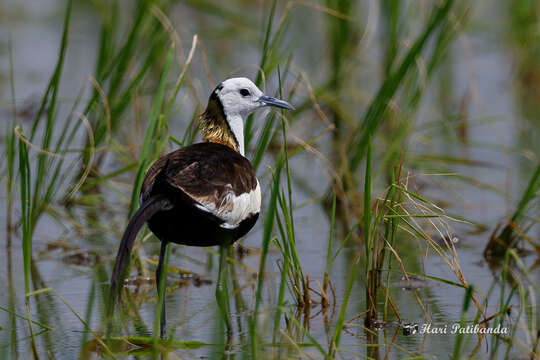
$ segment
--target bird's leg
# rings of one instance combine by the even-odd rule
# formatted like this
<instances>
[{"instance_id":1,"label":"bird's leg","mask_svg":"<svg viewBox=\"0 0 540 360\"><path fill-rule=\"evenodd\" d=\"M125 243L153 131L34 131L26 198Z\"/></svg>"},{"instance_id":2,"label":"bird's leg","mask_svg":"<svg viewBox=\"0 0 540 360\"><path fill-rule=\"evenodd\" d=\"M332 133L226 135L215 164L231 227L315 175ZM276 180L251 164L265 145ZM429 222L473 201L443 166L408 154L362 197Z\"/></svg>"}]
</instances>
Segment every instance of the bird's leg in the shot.
<instances>
[{"instance_id":1,"label":"bird's leg","mask_svg":"<svg viewBox=\"0 0 540 360\"><path fill-rule=\"evenodd\" d=\"M228 248L228 245L220 245L220 251L219 268L218 279L216 289L216 297L217 303L226 325L228 338L229 338L232 333L232 325L230 319L230 312L228 292L227 283L227 261L226 257Z\"/></svg>"},{"instance_id":2,"label":"bird's leg","mask_svg":"<svg viewBox=\"0 0 540 360\"><path fill-rule=\"evenodd\" d=\"M165 288L167 271L163 267L167 251L168 242L162 239L160 250L158 265L156 271L156 286L158 294L158 301L161 306L160 317L160 338L164 338L165 336L166 317L165 316L166 313L165 308ZM161 278L163 274L163 279Z\"/></svg>"}]
</instances>

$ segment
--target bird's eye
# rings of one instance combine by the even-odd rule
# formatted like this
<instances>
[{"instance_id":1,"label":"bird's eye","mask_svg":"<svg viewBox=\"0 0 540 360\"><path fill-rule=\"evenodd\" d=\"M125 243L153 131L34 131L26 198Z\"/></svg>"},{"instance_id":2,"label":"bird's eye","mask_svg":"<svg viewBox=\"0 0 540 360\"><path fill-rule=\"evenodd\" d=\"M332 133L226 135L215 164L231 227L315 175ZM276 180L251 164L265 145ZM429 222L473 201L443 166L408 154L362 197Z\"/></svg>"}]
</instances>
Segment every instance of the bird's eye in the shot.
<instances>
[{"instance_id":1,"label":"bird's eye","mask_svg":"<svg viewBox=\"0 0 540 360\"><path fill-rule=\"evenodd\" d=\"M249 96L250 94L249 90L245 89L242 89L241 88L240 93L243 97Z\"/></svg>"}]
</instances>

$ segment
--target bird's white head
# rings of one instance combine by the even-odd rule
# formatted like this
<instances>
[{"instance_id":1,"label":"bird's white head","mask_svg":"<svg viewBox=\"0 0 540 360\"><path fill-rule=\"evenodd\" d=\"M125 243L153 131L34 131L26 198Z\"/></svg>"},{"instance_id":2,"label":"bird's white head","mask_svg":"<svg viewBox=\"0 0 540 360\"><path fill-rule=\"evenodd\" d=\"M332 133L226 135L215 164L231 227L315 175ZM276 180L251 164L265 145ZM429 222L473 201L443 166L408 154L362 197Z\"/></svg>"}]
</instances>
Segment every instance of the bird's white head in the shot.
<instances>
[{"instance_id":1,"label":"bird's white head","mask_svg":"<svg viewBox=\"0 0 540 360\"><path fill-rule=\"evenodd\" d=\"M227 116L235 116L239 115L243 118L247 117L250 113L259 108L265 106L273 106L288 109L294 109L291 105L285 101L276 99L265 95L251 80L242 77L240 78L231 78L224 81L216 87L215 91L220 99L224 111Z\"/></svg>"},{"instance_id":2,"label":"bird's white head","mask_svg":"<svg viewBox=\"0 0 540 360\"><path fill-rule=\"evenodd\" d=\"M293 110L295 108L287 102L265 95L252 81L246 78L241 77L239 78L231 78L224 81L217 86L210 97L206 112L203 114L203 118L206 122L206 129L205 140L219 142L232 147L244 156L244 136L243 131L245 118L255 110L262 107L269 106ZM227 131L218 132L219 128L219 116L226 122L227 127L233 138L231 142L227 138ZM203 131L205 126L203 123Z\"/></svg>"}]
</instances>

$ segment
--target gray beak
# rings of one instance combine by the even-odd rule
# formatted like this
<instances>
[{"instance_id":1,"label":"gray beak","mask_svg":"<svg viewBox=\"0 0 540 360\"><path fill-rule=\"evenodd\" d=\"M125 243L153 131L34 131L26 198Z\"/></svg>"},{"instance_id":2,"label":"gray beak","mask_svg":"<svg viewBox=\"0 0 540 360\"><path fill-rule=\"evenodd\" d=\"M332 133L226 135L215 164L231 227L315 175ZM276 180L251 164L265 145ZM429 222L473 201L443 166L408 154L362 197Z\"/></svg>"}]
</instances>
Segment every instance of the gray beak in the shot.
<instances>
[{"instance_id":1,"label":"gray beak","mask_svg":"<svg viewBox=\"0 0 540 360\"><path fill-rule=\"evenodd\" d=\"M290 110L294 110L294 107L286 101L274 98L269 96L263 95L256 101L263 103L264 105L276 107Z\"/></svg>"}]
</instances>

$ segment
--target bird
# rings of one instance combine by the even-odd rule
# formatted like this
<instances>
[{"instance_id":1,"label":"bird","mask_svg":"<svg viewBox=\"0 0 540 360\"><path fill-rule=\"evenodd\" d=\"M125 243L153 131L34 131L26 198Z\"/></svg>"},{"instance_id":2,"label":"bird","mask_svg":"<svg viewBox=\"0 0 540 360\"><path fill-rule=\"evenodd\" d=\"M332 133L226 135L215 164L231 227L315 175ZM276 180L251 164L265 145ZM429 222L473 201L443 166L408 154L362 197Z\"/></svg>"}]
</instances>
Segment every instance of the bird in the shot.
<instances>
[{"instance_id":1,"label":"bird","mask_svg":"<svg viewBox=\"0 0 540 360\"><path fill-rule=\"evenodd\" d=\"M162 288L166 282L161 277L168 243L202 247L220 245L220 256L216 295L217 304L224 316L227 332L232 331L228 313L228 296L226 288L226 253L229 246L249 232L257 221L261 207L261 187L251 163L245 156L244 133L244 120L255 110L266 107L273 107L290 110L295 109L290 103L264 94L252 81L244 77L228 78L216 86L209 98L206 109L199 117L202 142L181 148L162 156L148 169L141 187L139 207L128 223L119 246L110 282L110 298L113 304L120 295L120 289L127 271L131 251L137 235L145 223L153 234L161 241L160 251L156 274L156 285L161 306L160 323L160 338L165 337L165 305Z\"/></svg>"}]
</instances>

